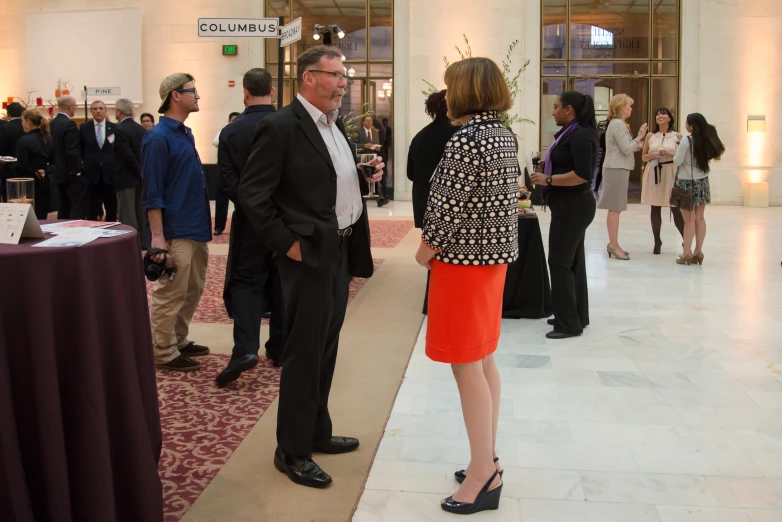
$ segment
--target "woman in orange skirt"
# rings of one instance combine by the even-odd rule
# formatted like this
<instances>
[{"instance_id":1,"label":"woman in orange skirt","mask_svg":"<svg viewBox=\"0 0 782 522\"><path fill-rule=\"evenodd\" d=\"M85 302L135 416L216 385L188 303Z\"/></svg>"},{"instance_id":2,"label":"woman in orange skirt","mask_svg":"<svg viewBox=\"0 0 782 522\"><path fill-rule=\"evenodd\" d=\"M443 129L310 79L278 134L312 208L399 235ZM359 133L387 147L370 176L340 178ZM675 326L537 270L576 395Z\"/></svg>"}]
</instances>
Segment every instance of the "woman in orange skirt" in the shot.
<instances>
[{"instance_id":1,"label":"woman in orange skirt","mask_svg":"<svg viewBox=\"0 0 782 522\"><path fill-rule=\"evenodd\" d=\"M499 67L487 58L469 58L451 65L446 72L448 117L461 127L449 141L433 179L423 225L423 239L415 258L418 262L431 270L426 348L426 353L432 360L451 364L458 387L470 445L471 461L467 469L455 472L455 477L462 485L456 493L442 501L441 506L446 511L463 514L498 508L502 488L501 467L495 451L501 388L499 373L493 355L500 337L503 291L507 265L518 258L517 199L520 171L514 137L501 121L498 115L511 107L510 93Z\"/></svg>"}]
</instances>

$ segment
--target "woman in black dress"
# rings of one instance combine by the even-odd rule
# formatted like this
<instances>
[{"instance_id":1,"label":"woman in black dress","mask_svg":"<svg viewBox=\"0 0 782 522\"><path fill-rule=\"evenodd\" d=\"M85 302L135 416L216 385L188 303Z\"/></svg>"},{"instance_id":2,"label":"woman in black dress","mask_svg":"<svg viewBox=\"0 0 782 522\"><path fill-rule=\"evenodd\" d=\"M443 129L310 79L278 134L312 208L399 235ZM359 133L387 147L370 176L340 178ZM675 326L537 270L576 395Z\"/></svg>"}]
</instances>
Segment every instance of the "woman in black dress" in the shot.
<instances>
[{"instance_id":1,"label":"woman in black dress","mask_svg":"<svg viewBox=\"0 0 782 522\"><path fill-rule=\"evenodd\" d=\"M539 164L538 169L544 171L533 173L532 184L546 185L552 217L549 234L549 266L551 275L553 319L548 321L555 329L546 335L551 339L561 339L580 335L589 323L588 294L584 245L585 231L595 217L596 205L590 186L595 167L598 146L594 105L592 97L576 91L568 91L559 96L554 105L553 116L557 125L562 127L547 154L545 165Z\"/></svg>"},{"instance_id":2,"label":"woman in black dress","mask_svg":"<svg viewBox=\"0 0 782 522\"><path fill-rule=\"evenodd\" d=\"M423 228L423 220L430 191L432 178L436 168L442 157L447 143L459 128L451 123L447 115L446 89L429 95L426 101L425 111L433 121L416 134L411 143L408 152L407 175L408 179L413 182L413 207L415 228Z\"/></svg>"},{"instance_id":3,"label":"woman in black dress","mask_svg":"<svg viewBox=\"0 0 782 522\"><path fill-rule=\"evenodd\" d=\"M443 155L446 145L452 136L459 130L458 126L453 125L447 115L446 89L428 95L425 106L425 112L433 121L416 134L412 141L408 151L407 174L408 179L413 182L412 190L415 228L423 228L423 221L431 188L431 182L435 171ZM427 273L427 286L422 313L427 315L428 303L429 272Z\"/></svg>"},{"instance_id":4,"label":"woman in black dress","mask_svg":"<svg viewBox=\"0 0 782 522\"><path fill-rule=\"evenodd\" d=\"M13 166L14 176L34 179L35 213L38 220L45 220L52 209L50 191L50 175L54 168L55 150L53 140L50 133L48 120L35 110L25 110L22 114L22 125L26 133L18 140L16 148L17 161Z\"/></svg>"}]
</instances>

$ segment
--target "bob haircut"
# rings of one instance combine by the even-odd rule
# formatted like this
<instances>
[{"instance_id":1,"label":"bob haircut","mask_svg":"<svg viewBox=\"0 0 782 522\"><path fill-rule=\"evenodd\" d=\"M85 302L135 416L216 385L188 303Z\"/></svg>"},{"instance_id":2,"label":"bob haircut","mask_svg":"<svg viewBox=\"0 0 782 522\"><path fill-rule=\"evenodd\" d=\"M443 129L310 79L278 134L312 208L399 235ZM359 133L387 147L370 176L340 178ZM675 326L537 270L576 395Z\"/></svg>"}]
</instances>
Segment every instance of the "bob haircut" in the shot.
<instances>
[{"instance_id":1,"label":"bob haircut","mask_svg":"<svg viewBox=\"0 0 782 522\"><path fill-rule=\"evenodd\" d=\"M632 104L634 101L631 97L625 94L617 94L611 98L609 104L608 113L608 119L612 119L616 118L620 120L623 115L622 112L624 107L629 104Z\"/></svg>"},{"instance_id":2,"label":"bob haircut","mask_svg":"<svg viewBox=\"0 0 782 522\"><path fill-rule=\"evenodd\" d=\"M450 65L445 73L444 79L447 86L447 98L448 114L451 119L457 120L469 115L486 111L506 112L511 108L512 104L510 92L504 77L497 64L488 58L476 57L459 61Z\"/></svg>"}]
</instances>

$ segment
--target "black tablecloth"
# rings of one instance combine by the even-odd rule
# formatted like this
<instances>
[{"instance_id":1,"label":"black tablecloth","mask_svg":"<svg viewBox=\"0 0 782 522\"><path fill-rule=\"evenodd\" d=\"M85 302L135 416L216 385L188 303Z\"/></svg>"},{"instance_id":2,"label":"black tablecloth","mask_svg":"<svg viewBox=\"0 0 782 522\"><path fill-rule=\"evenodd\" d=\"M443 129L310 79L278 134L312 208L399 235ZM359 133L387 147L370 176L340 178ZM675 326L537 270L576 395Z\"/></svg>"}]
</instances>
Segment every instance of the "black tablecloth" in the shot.
<instances>
[{"instance_id":1,"label":"black tablecloth","mask_svg":"<svg viewBox=\"0 0 782 522\"><path fill-rule=\"evenodd\" d=\"M162 487L157 470L162 443L149 316L138 240L135 231L115 238L99 239L78 248L30 248L40 240L23 239L20 245L0 245L0 450L0 520L19 522L162 522ZM115 229L132 230L133 228L118 225Z\"/></svg>"},{"instance_id":2,"label":"black tablecloth","mask_svg":"<svg viewBox=\"0 0 782 522\"><path fill-rule=\"evenodd\" d=\"M519 215L519 246L520 258L515 262L510 264L507 271L503 298L503 318L530 318L534 319L548 317L552 314L551 307L551 291L547 263L540 230L539 221L535 214Z\"/></svg>"},{"instance_id":3,"label":"black tablecloth","mask_svg":"<svg viewBox=\"0 0 782 522\"><path fill-rule=\"evenodd\" d=\"M550 283L546 259L538 220L536 214L529 214L525 216L519 215L519 259L508 266L503 297L503 318L528 318L537 319L551 316L551 294ZM429 276L427 276L427 286L422 313L427 314Z\"/></svg>"}]
</instances>

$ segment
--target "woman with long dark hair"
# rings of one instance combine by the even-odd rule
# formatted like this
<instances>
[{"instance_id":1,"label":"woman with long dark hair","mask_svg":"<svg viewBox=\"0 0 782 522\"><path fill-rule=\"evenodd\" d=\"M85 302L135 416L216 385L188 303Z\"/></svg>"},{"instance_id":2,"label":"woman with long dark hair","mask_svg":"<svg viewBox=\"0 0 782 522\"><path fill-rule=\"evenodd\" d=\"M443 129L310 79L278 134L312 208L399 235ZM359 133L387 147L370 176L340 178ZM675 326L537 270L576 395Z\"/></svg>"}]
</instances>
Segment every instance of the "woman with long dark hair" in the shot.
<instances>
[{"instance_id":1,"label":"woman with long dark hair","mask_svg":"<svg viewBox=\"0 0 782 522\"><path fill-rule=\"evenodd\" d=\"M684 240L682 254L676 260L677 264L703 264L704 256L702 249L706 233L705 205L711 203L709 178L710 162L715 159L719 160L726 150L718 135L715 127L707 122L704 116L698 113L692 113L687 116L686 129L691 135L682 139L673 161L678 168L676 186L692 195L693 203L692 210L681 210L684 221ZM695 238L695 249L691 249L693 238Z\"/></svg>"},{"instance_id":2,"label":"woman with long dark hair","mask_svg":"<svg viewBox=\"0 0 782 522\"><path fill-rule=\"evenodd\" d=\"M580 335L589 323L588 294L584 242L586 230L593 220L596 212L596 204L590 188L597 158L598 146L594 102L591 96L575 91L571 91L560 94L554 105L553 116L557 125L562 127L548 151L542 171L532 175L532 183L547 186L549 206L552 214L549 235L549 265L551 276L553 319L548 321L555 328L546 335L551 339L561 339Z\"/></svg>"},{"instance_id":3,"label":"woman with long dark hair","mask_svg":"<svg viewBox=\"0 0 782 522\"><path fill-rule=\"evenodd\" d=\"M15 176L34 179L34 203L36 217L40 220L46 220L52 206L51 202L50 175L55 169L55 154L54 141L51 135L48 120L35 109L27 109L22 114L22 125L26 134L19 139L16 146L17 162L12 166Z\"/></svg>"},{"instance_id":4,"label":"woman with long dark hair","mask_svg":"<svg viewBox=\"0 0 782 522\"><path fill-rule=\"evenodd\" d=\"M669 206L671 193L676 177L676 168L673 162L682 135L676 131L674 118L670 110L666 108L660 108L656 111L653 132L647 135L644 142L642 160L647 162L642 178L641 203L651 205L651 222L654 240L653 254L660 254L662 242L660 236L662 220L662 208ZM672 207L671 211L677 228L683 238L684 232L684 221L680 211L677 207Z\"/></svg>"}]
</instances>

